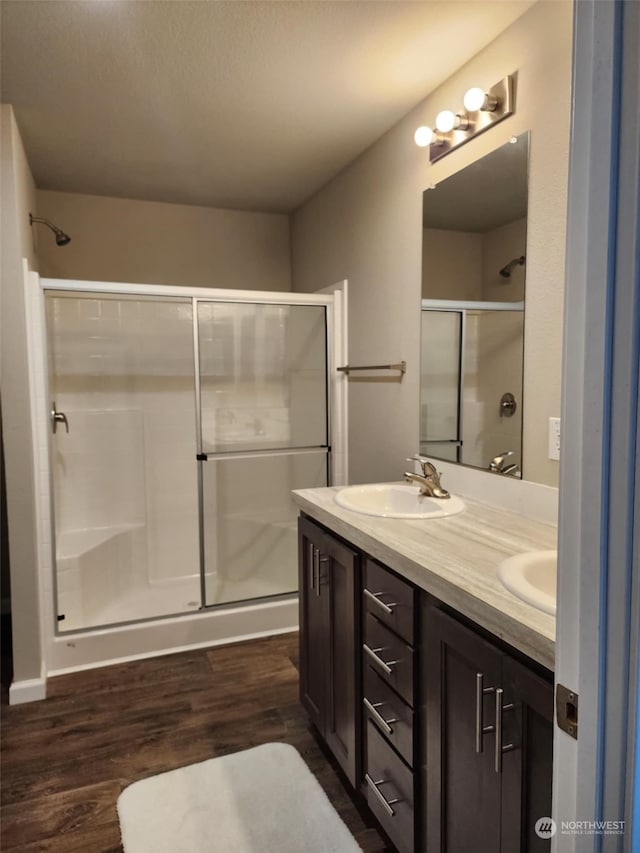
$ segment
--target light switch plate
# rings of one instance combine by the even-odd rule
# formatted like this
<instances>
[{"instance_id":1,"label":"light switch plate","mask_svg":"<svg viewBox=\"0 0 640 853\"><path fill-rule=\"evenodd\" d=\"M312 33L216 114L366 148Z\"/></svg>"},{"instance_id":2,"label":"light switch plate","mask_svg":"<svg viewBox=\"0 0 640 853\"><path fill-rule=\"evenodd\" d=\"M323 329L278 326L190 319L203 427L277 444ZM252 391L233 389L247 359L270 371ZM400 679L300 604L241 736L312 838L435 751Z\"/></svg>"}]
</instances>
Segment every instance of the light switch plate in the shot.
<instances>
[{"instance_id":1,"label":"light switch plate","mask_svg":"<svg viewBox=\"0 0 640 853\"><path fill-rule=\"evenodd\" d=\"M560 457L561 425L561 418L549 418L548 449L548 459L558 461Z\"/></svg>"}]
</instances>

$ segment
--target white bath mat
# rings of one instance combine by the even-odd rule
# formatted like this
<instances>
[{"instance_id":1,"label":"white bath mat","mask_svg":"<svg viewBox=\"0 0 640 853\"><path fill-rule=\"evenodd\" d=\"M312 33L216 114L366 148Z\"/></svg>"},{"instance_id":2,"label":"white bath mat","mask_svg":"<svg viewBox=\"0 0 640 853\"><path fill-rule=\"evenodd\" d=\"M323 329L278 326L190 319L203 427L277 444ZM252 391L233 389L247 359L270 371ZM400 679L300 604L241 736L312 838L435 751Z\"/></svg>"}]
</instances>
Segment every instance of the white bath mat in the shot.
<instances>
[{"instance_id":1,"label":"white bath mat","mask_svg":"<svg viewBox=\"0 0 640 853\"><path fill-rule=\"evenodd\" d=\"M184 767L133 783L122 792L117 803L124 853L357 853L361 850L295 748L283 743L270 743L244 751Z\"/></svg>"}]
</instances>

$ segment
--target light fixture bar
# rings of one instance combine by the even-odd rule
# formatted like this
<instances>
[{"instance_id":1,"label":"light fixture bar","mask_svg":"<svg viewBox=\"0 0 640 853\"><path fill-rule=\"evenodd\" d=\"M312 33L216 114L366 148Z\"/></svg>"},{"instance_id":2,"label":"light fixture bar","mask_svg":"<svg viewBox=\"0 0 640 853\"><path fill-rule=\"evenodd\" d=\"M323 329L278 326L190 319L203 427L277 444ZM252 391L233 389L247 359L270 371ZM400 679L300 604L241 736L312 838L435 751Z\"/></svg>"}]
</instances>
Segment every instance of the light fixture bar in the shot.
<instances>
[{"instance_id":1,"label":"light fixture bar","mask_svg":"<svg viewBox=\"0 0 640 853\"><path fill-rule=\"evenodd\" d=\"M485 92L485 108L474 111L461 110L458 115L466 116L467 122L457 122L453 129L446 133L439 133L437 144L431 143L429 147L429 159L432 164L510 115L515 111L514 86L514 79L513 74L505 77Z\"/></svg>"}]
</instances>

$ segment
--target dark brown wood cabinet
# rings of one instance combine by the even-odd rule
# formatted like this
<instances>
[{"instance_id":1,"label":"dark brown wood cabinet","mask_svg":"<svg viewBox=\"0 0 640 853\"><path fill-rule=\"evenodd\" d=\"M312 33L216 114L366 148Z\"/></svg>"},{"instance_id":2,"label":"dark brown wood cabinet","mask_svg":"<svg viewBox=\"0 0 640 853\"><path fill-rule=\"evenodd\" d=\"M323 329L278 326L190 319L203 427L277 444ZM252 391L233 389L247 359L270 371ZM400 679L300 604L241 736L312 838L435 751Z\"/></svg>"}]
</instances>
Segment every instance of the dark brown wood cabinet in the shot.
<instances>
[{"instance_id":1,"label":"dark brown wood cabinet","mask_svg":"<svg viewBox=\"0 0 640 853\"><path fill-rule=\"evenodd\" d=\"M550 841L539 839L534 830L536 819L551 815L553 716L553 681L539 674L429 600L423 607L423 680L424 688L423 723L424 727L423 756L425 783L424 836L428 853L464 853L482 846L483 853L539 853L550 850Z\"/></svg>"},{"instance_id":2,"label":"dark brown wood cabinet","mask_svg":"<svg viewBox=\"0 0 640 853\"><path fill-rule=\"evenodd\" d=\"M360 578L360 555L328 531L302 515L298 525L299 551L300 700L354 787L359 785L361 740L360 698L360 666L359 657L360 617L359 600Z\"/></svg>"},{"instance_id":3,"label":"dark brown wood cabinet","mask_svg":"<svg viewBox=\"0 0 640 853\"><path fill-rule=\"evenodd\" d=\"M415 838L417 777L414 773L416 745L414 703L416 695L417 662L415 621L416 611L416 588L373 560L366 558L362 593L363 621L363 733L364 737L363 754L364 777L362 791L372 812L399 853L414 853L416 846Z\"/></svg>"},{"instance_id":4,"label":"dark brown wood cabinet","mask_svg":"<svg viewBox=\"0 0 640 853\"><path fill-rule=\"evenodd\" d=\"M542 853L550 850L550 841L539 839L534 830L536 819L551 815L553 716L553 679L551 674L323 527L304 515L299 518L300 698L312 721L342 767L355 790L361 793L398 853Z\"/></svg>"}]
</instances>

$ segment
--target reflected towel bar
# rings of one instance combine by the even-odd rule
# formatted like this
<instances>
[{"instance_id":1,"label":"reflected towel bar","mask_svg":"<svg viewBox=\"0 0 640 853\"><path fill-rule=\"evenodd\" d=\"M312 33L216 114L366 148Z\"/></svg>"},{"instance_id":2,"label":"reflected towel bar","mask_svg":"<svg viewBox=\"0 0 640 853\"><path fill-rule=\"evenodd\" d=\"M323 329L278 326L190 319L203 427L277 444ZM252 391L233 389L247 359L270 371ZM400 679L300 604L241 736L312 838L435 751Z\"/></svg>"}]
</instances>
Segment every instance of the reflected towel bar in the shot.
<instances>
[{"instance_id":1,"label":"reflected towel bar","mask_svg":"<svg viewBox=\"0 0 640 853\"><path fill-rule=\"evenodd\" d=\"M358 366L345 365L337 368L337 371L348 373L352 371L386 370L396 370L403 374L406 372L406 361L403 360L399 363L393 364Z\"/></svg>"}]
</instances>

